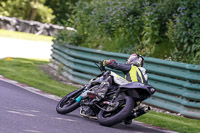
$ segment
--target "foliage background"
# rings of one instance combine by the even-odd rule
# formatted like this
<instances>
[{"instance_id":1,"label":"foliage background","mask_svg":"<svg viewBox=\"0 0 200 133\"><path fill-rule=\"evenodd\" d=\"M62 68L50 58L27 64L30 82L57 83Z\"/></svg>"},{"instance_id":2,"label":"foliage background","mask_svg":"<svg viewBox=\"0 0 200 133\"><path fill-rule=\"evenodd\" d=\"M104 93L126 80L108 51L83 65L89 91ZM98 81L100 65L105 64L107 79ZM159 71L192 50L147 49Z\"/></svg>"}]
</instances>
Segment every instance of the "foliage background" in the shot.
<instances>
[{"instance_id":1,"label":"foliage background","mask_svg":"<svg viewBox=\"0 0 200 133\"><path fill-rule=\"evenodd\" d=\"M92 0L88 1L80 0L76 3L73 13L67 23L70 27L71 26L78 31L62 31L57 37L56 41L59 43L69 43L82 46L116 52L126 53L130 54L133 53L138 53L146 56L150 56L165 59L190 63L199 64L200 60L200 22L200 1L196 0L182 0L178 1L170 0L143 0L145 1L137 0Z\"/></svg>"},{"instance_id":2,"label":"foliage background","mask_svg":"<svg viewBox=\"0 0 200 133\"><path fill-rule=\"evenodd\" d=\"M75 3L79 0L13 0L0 0L0 15L11 17L16 17L20 19L29 20L33 20L46 23L51 23L55 24L64 25L68 22L69 17L71 14L75 5Z\"/></svg>"},{"instance_id":3,"label":"foliage background","mask_svg":"<svg viewBox=\"0 0 200 133\"><path fill-rule=\"evenodd\" d=\"M52 21L52 23L55 23L61 25L66 25L64 24L68 23L68 19L69 19L71 15L73 10L74 10L75 4L76 2L77 4L78 0L46 0L45 5L52 9L53 9L53 14L55 17Z\"/></svg>"},{"instance_id":4,"label":"foliage background","mask_svg":"<svg viewBox=\"0 0 200 133\"><path fill-rule=\"evenodd\" d=\"M20 19L31 20L39 21L42 22L46 23L50 23L55 17L52 13L53 13L53 10L50 8L44 5L45 1L46 0L14 0L16 1L10 0L2 0L4 1L0 1L0 15L12 17L16 17Z\"/></svg>"},{"instance_id":5,"label":"foliage background","mask_svg":"<svg viewBox=\"0 0 200 133\"><path fill-rule=\"evenodd\" d=\"M40 21L40 22L56 24L73 27L77 31L69 31L65 30L60 32L56 37L55 41L62 44L67 43L98 49L129 54L136 53L147 56L195 64L200 64L200 0L181 0L177 1L171 0L95 0L14 0L16 1L8 0L0 0L0 15L15 17L20 19Z\"/></svg>"}]
</instances>

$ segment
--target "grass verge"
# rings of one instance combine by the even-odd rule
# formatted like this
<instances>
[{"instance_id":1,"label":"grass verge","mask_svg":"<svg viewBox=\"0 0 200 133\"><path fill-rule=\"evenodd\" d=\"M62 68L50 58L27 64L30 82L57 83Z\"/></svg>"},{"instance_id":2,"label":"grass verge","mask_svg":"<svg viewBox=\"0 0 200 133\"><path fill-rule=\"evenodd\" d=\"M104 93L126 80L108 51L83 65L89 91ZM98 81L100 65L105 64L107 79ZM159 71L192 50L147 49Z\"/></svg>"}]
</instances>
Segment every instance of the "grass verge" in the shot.
<instances>
[{"instance_id":1,"label":"grass verge","mask_svg":"<svg viewBox=\"0 0 200 133\"><path fill-rule=\"evenodd\" d=\"M69 85L65 85L58 82L54 80L49 76L39 69L39 66L42 65L49 63L48 61L40 60L29 59L17 58L13 58L9 61L6 59L1 59L0 62L0 75L4 76L5 77L28 85L42 90L42 91L46 92L62 97L73 90L77 89L78 88Z\"/></svg>"},{"instance_id":2,"label":"grass verge","mask_svg":"<svg viewBox=\"0 0 200 133\"><path fill-rule=\"evenodd\" d=\"M18 39L23 39L27 40L40 41L52 42L53 37L49 36L41 35L37 35L29 33L20 32L16 31L11 31L0 29L0 36L2 37L6 37Z\"/></svg>"},{"instance_id":3,"label":"grass verge","mask_svg":"<svg viewBox=\"0 0 200 133\"><path fill-rule=\"evenodd\" d=\"M136 120L149 124L167 129L168 129L179 132L180 133L200 133L200 120L191 119L183 117L177 116L172 115L163 113L159 113L152 111L151 111L146 114L140 117L136 118Z\"/></svg>"},{"instance_id":4,"label":"grass verge","mask_svg":"<svg viewBox=\"0 0 200 133\"><path fill-rule=\"evenodd\" d=\"M19 82L24 83L28 85L42 90L49 93L62 97L73 90L77 89L78 88L69 85L65 85L58 82L54 80L39 69L39 66L42 65L49 63L48 61L38 60L29 59L17 58L12 58L10 61L3 59L0 60L0 74L10 79L15 80ZM170 114L159 113L152 111L150 111L150 112L136 119L137 120L154 126L158 126L167 129L176 131L182 133L200 133L200 120L196 120L177 116L169 115Z\"/></svg>"}]
</instances>

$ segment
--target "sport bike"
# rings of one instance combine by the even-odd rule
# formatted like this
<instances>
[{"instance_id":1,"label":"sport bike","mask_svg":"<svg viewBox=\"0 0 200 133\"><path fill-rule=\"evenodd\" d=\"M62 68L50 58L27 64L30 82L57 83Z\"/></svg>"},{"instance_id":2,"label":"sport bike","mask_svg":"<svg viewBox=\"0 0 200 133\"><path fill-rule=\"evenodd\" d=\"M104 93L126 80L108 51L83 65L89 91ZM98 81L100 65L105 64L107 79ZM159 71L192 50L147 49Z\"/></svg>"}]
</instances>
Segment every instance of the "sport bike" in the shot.
<instances>
[{"instance_id":1,"label":"sport bike","mask_svg":"<svg viewBox=\"0 0 200 133\"><path fill-rule=\"evenodd\" d=\"M100 60L100 66L98 63L94 63L100 68L101 72L97 77L91 79L86 85L81 88L71 92L61 99L57 105L56 110L59 114L66 114L71 112L80 107L80 115L84 117L89 118L97 119L100 124L104 126L112 126L119 123L123 122L127 125L131 123L133 119L142 115L149 111L150 107L146 106L142 107L141 102L153 95L156 90L153 86L147 84L143 84L138 82L130 82L113 72L114 71L107 70L102 66L102 62ZM96 92L103 89L104 84L108 82L109 78L111 82L108 89L103 98L99 96Z\"/></svg>"}]
</instances>

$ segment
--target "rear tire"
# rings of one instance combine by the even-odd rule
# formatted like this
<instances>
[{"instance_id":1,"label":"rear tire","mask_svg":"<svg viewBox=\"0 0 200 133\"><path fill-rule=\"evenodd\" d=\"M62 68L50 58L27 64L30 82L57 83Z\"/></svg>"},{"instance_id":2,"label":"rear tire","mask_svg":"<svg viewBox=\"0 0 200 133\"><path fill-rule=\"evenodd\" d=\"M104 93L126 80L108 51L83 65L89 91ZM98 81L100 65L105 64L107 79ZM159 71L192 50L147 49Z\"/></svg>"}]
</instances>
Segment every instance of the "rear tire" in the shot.
<instances>
[{"instance_id":1,"label":"rear tire","mask_svg":"<svg viewBox=\"0 0 200 133\"><path fill-rule=\"evenodd\" d=\"M125 96L123 100L122 101L126 103L122 105L124 106L119 107L120 109L116 112L117 111L113 111L113 115L112 112L107 112L102 110L99 112L98 116L98 120L101 125L106 126L112 126L121 122L127 117L129 116L131 112L135 105L134 100L129 96ZM108 116L105 115L109 115L109 113L112 115Z\"/></svg>"},{"instance_id":2,"label":"rear tire","mask_svg":"<svg viewBox=\"0 0 200 133\"><path fill-rule=\"evenodd\" d=\"M68 94L60 100L56 107L56 109L57 113L62 114L66 114L71 112L78 108L80 106L79 102L76 102L76 98L80 95L83 89L83 88L76 90Z\"/></svg>"}]
</instances>

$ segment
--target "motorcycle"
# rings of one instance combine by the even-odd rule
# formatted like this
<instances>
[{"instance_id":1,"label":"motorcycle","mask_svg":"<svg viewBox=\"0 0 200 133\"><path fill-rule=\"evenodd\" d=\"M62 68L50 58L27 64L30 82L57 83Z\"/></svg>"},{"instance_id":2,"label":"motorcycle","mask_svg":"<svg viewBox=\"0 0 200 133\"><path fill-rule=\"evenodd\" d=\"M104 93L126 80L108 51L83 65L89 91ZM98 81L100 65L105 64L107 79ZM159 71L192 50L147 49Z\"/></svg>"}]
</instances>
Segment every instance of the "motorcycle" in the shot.
<instances>
[{"instance_id":1,"label":"motorcycle","mask_svg":"<svg viewBox=\"0 0 200 133\"><path fill-rule=\"evenodd\" d=\"M102 66L101 62L99 66L96 62L95 64L97 65L101 72L97 77L91 79L88 84L79 89L75 90L68 94L60 100L56 107L57 113L62 114L66 114L71 112L80 107L80 115L87 118L97 119L100 124L104 126L112 126L122 122L127 125L131 124L133 119L142 115L146 113L151 109L147 106L143 107L140 106L141 102L153 95L156 90L153 86L136 82L130 82L118 75L112 71L107 70ZM101 90L105 84L109 79L113 80L112 81L109 88L105 94L103 98L98 96L95 92Z\"/></svg>"}]
</instances>

